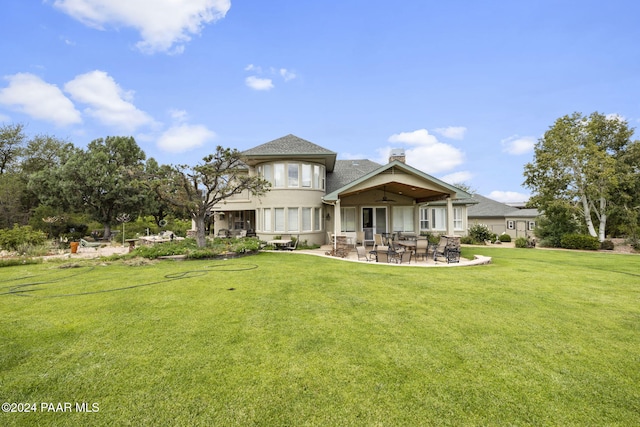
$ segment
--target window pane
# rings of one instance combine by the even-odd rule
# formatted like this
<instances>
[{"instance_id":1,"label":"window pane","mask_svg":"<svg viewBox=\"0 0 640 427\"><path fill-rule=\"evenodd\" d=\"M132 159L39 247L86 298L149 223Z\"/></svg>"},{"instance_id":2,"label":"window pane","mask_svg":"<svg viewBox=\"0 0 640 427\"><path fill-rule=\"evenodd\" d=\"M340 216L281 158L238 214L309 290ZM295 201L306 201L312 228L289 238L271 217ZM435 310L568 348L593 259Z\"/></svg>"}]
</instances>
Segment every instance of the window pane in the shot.
<instances>
[{"instance_id":1,"label":"window pane","mask_svg":"<svg viewBox=\"0 0 640 427\"><path fill-rule=\"evenodd\" d=\"M462 208L453 208L454 220L454 229L457 230L462 230L463 228Z\"/></svg>"},{"instance_id":2,"label":"window pane","mask_svg":"<svg viewBox=\"0 0 640 427\"><path fill-rule=\"evenodd\" d=\"M273 186L273 169L272 165L268 164L265 164L263 168L263 175L264 179L271 183Z\"/></svg>"},{"instance_id":3,"label":"window pane","mask_svg":"<svg viewBox=\"0 0 640 427\"><path fill-rule=\"evenodd\" d=\"M413 222L413 208L408 206L399 206L397 207L393 207L393 231L414 231Z\"/></svg>"},{"instance_id":4,"label":"window pane","mask_svg":"<svg viewBox=\"0 0 640 427\"><path fill-rule=\"evenodd\" d=\"M288 208L288 231L299 231L298 221L298 208Z\"/></svg>"},{"instance_id":5,"label":"window pane","mask_svg":"<svg viewBox=\"0 0 640 427\"><path fill-rule=\"evenodd\" d=\"M288 186L291 187L298 187L299 185L299 165L297 164L288 164Z\"/></svg>"},{"instance_id":6,"label":"window pane","mask_svg":"<svg viewBox=\"0 0 640 427\"><path fill-rule=\"evenodd\" d=\"M284 208L275 208L274 211L274 218L275 226L274 231L279 232L280 232L284 231L285 227Z\"/></svg>"},{"instance_id":7,"label":"window pane","mask_svg":"<svg viewBox=\"0 0 640 427\"><path fill-rule=\"evenodd\" d=\"M356 211L355 207L349 207L345 208L341 208L341 232L355 232L355 226L356 218L355 220Z\"/></svg>"},{"instance_id":8,"label":"window pane","mask_svg":"<svg viewBox=\"0 0 640 427\"><path fill-rule=\"evenodd\" d=\"M421 208L420 211L420 229L423 230L427 230L430 228L429 219L429 209L427 208Z\"/></svg>"},{"instance_id":9,"label":"window pane","mask_svg":"<svg viewBox=\"0 0 640 427\"><path fill-rule=\"evenodd\" d=\"M263 214L263 230L266 232L270 232L272 229L272 224L271 209L266 208L268 209L264 209Z\"/></svg>"},{"instance_id":10,"label":"window pane","mask_svg":"<svg viewBox=\"0 0 640 427\"><path fill-rule=\"evenodd\" d=\"M433 229L436 230L442 231L446 230L446 210L443 208L432 208Z\"/></svg>"},{"instance_id":11,"label":"window pane","mask_svg":"<svg viewBox=\"0 0 640 427\"><path fill-rule=\"evenodd\" d=\"M274 164L274 187L284 187L285 183L285 171L284 164Z\"/></svg>"},{"instance_id":12,"label":"window pane","mask_svg":"<svg viewBox=\"0 0 640 427\"><path fill-rule=\"evenodd\" d=\"M310 208L302 208L302 230L304 231L308 231L312 230L312 217L311 219L312 209Z\"/></svg>"},{"instance_id":13,"label":"window pane","mask_svg":"<svg viewBox=\"0 0 640 427\"><path fill-rule=\"evenodd\" d=\"M320 182L320 177L321 169L319 165L314 165L313 175L314 182L313 187L317 189L320 189L321 187Z\"/></svg>"},{"instance_id":14,"label":"window pane","mask_svg":"<svg viewBox=\"0 0 640 427\"><path fill-rule=\"evenodd\" d=\"M321 208L315 208L314 211L314 229L317 230L321 230L321 225L322 213Z\"/></svg>"},{"instance_id":15,"label":"window pane","mask_svg":"<svg viewBox=\"0 0 640 427\"><path fill-rule=\"evenodd\" d=\"M302 167L302 187L309 188L311 187L311 178L312 180L311 173L311 165L307 164L303 164Z\"/></svg>"}]
</instances>

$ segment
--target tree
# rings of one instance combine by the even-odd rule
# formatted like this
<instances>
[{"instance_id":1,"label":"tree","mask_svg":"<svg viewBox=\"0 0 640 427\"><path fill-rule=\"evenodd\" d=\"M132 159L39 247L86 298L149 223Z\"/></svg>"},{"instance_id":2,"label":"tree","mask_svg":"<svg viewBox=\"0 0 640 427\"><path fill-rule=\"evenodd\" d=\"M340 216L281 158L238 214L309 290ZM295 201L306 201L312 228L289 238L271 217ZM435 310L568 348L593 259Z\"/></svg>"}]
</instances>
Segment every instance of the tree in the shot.
<instances>
[{"instance_id":1,"label":"tree","mask_svg":"<svg viewBox=\"0 0 640 427\"><path fill-rule=\"evenodd\" d=\"M607 218L613 208L612 202L616 197L616 192L620 190L620 182L626 178L620 174L625 172L620 160L632 144L630 139L633 134L626 121L617 116L611 117L596 112L585 118L579 112L559 118L536 144L533 162L524 166L525 185L532 190L534 194L530 203L544 211L558 198L574 204L579 210L589 234L597 238L601 241L605 240Z\"/></svg>"},{"instance_id":2,"label":"tree","mask_svg":"<svg viewBox=\"0 0 640 427\"><path fill-rule=\"evenodd\" d=\"M10 170L16 164L22 152L26 136L23 131L25 127L21 124L11 124L0 127L0 176Z\"/></svg>"},{"instance_id":3,"label":"tree","mask_svg":"<svg viewBox=\"0 0 640 427\"><path fill-rule=\"evenodd\" d=\"M170 203L159 195L156 191L154 183L170 179L174 172L173 166L167 165L159 165L157 161L153 158L149 158L145 164L144 176L147 178L147 183L142 188L145 194L144 200L144 204L142 208L143 215L149 215L153 216L156 225L160 226L162 220L171 215L181 218L189 217L189 214L183 209L181 209Z\"/></svg>"},{"instance_id":4,"label":"tree","mask_svg":"<svg viewBox=\"0 0 640 427\"><path fill-rule=\"evenodd\" d=\"M42 189L41 195L45 203L52 206L58 206L85 213L104 226L104 237L111 236L111 227L115 222L118 215L124 213L138 213L143 203L144 195L140 188L139 182L144 164L145 155L132 137L108 137L104 139L100 138L89 143L86 150L77 150L61 168L43 173L33 183L46 182L50 184Z\"/></svg>"},{"instance_id":5,"label":"tree","mask_svg":"<svg viewBox=\"0 0 640 427\"><path fill-rule=\"evenodd\" d=\"M161 197L175 205L186 210L190 215L195 224L197 244L200 248L206 246L205 223L214 206L232 196L247 191L254 195L260 196L267 191L270 184L261 177L250 175L239 151L218 146L215 153L203 158L204 163L191 167L183 165L175 166L171 176L157 180L156 190Z\"/></svg>"}]
</instances>

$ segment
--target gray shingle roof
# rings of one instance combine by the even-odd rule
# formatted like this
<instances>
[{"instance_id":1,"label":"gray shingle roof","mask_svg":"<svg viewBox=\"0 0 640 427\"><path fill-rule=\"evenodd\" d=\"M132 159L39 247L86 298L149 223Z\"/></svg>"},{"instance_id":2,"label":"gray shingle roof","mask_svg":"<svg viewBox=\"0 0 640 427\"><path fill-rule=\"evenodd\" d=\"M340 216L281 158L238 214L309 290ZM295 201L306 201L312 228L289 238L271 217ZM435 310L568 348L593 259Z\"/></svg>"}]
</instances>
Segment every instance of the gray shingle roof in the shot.
<instances>
[{"instance_id":1,"label":"gray shingle roof","mask_svg":"<svg viewBox=\"0 0 640 427\"><path fill-rule=\"evenodd\" d=\"M367 174L383 166L373 161L362 159L358 160L337 160L333 172L327 174L327 181L326 190L327 194L331 193L336 190L341 188Z\"/></svg>"},{"instance_id":2,"label":"gray shingle roof","mask_svg":"<svg viewBox=\"0 0 640 427\"><path fill-rule=\"evenodd\" d=\"M497 217L501 218L508 217L535 217L538 213L536 209L519 209L474 193L473 199L478 200L477 204L468 207L468 218L486 218Z\"/></svg>"},{"instance_id":3,"label":"gray shingle roof","mask_svg":"<svg viewBox=\"0 0 640 427\"><path fill-rule=\"evenodd\" d=\"M322 147L309 141L303 139L291 134L285 136L265 143L244 151L242 154L246 156L259 156L282 155L332 155L330 154L336 155L336 153Z\"/></svg>"}]
</instances>

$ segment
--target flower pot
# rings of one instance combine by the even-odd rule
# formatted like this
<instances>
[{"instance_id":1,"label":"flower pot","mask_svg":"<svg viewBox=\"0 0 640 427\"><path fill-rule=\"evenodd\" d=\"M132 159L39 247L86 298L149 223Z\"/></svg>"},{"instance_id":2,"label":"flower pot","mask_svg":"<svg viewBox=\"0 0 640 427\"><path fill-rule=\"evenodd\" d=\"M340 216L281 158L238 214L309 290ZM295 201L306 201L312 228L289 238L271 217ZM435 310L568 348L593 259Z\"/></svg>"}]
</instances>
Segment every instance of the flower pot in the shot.
<instances>
[{"instance_id":1,"label":"flower pot","mask_svg":"<svg viewBox=\"0 0 640 427\"><path fill-rule=\"evenodd\" d=\"M71 253L73 254L77 253L78 248L79 244L79 242L70 242Z\"/></svg>"}]
</instances>

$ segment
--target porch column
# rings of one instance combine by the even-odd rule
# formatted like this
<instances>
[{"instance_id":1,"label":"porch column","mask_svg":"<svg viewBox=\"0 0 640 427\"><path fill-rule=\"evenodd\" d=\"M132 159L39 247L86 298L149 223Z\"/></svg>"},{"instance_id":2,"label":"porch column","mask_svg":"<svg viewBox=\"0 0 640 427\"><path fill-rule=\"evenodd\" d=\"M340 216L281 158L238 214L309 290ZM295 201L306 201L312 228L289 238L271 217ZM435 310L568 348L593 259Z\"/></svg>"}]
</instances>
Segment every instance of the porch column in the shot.
<instances>
[{"instance_id":1,"label":"porch column","mask_svg":"<svg viewBox=\"0 0 640 427\"><path fill-rule=\"evenodd\" d=\"M447 235L454 235L454 222L453 205L452 198L448 196L447 201Z\"/></svg>"},{"instance_id":2,"label":"porch column","mask_svg":"<svg viewBox=\"0 0 640 427\"><path fill-rule=\"evenodd\" d=\"M340 203L340 199L338 198L335 203L334 206L334 236L336 236L340 233L341 227L341 216ZM334 237L333 241L334 251L336 250L337 239Z\"/></svg>"}]
</instances>

